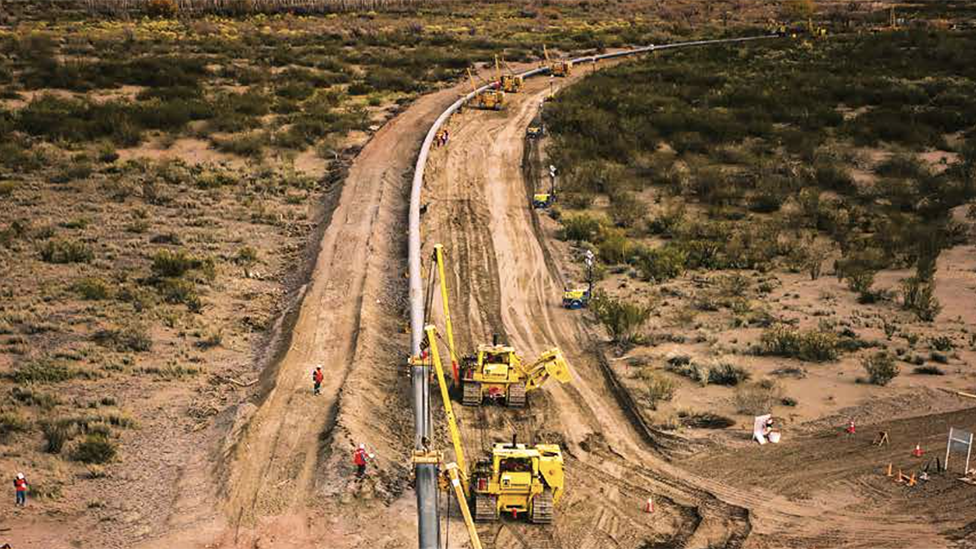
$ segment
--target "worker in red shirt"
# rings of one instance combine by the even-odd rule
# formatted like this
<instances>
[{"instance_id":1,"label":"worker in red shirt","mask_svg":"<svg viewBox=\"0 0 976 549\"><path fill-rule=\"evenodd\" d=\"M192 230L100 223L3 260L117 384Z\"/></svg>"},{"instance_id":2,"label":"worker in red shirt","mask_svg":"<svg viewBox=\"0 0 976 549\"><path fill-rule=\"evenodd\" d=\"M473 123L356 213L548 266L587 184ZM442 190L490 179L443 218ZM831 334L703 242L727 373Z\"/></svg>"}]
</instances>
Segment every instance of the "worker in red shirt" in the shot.
<instances>
[{"instance_id":1,"label":"worker in red shirt","mask_svg":"<svg viewBox=\"0 0 976 549\"><path fill-rule=\"evenodd\" d=\"M366 448L364 444L360 444L354 453L353 460L357 468L357 478L361 478L365 475L367 463L374 458L374 454L367 452Z\"/></svg>"},{"instance_id":2,"label":"worker in red shirt","mask_svg":"<svg viewBox=\"0 0 976 549\"><path fill-rule=\"evenodd\" d=\"M318 365L312 375L314 387L313 392L314 395L319 395L324 376L321 365Z\"/></svg>"},{"instance_id":3,"label":"worker in red shirt","mask_svg":"<svg viewBox=\"0 0 976 549\"><path fill-rule=\"evenodd\" d=\"M26 506L26 493L28 488L28 484L23 473L18 473L14 481L14 485L16 493L16 505L21 506Z\"/></svg>"}]
</instances>

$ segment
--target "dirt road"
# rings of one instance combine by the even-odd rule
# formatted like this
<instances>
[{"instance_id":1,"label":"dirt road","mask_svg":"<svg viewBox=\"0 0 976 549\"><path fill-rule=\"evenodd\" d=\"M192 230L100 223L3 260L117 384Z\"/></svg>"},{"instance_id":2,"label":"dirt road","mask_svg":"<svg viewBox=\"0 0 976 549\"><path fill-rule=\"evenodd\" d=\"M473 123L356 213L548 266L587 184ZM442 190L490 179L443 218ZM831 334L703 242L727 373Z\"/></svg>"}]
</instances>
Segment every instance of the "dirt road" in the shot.
<instances>
[{"instance_id":1,"label":"dirt road","mask_svg":"<svg viewBox=\"0 0 976 549\"><path fill-rule=\"evenodd\" d=\"M524 411L490 407L460 409L460 418L469 462L484 453L493 441L509 439L514 431L524 442L558 441L566 448L569 489L558 510L556 523L550 527L531 526L510 520L482 528L484 538L494 547L521 546L526 543L543 547L639 547L647 543L699 546L715 540L736 547L748 534L750 527L745 510L723 503L705 492L683 487L640 465L644 451L639 437L613 397L594 355L588 351L591 339L578 320L578 314L557 307L563 286L533 228L525 184L521 170L525 130L549 88L545 80L529 81L526 92L512 97L505 113L468 111L451 121L451 141L447 148L434 151L423 196L430 201L424 224L426 246L442 241L448 254L458 348L469 350L499 332L526 357L532 357L552 346L560 346L575 369L573 382L565 386L550 384L544 392L530 395L530 407ZM642 505L653 495L658 505L654 516L643 514Z\"/></svg>"},{"instance_id":2,"label":"dirt road","mask_svg":"<svg viewBox=\"0 0 976 549\"><path fill-rule=\"evenodd\" d=\"M904 508L882 498L862 470L875 456L864 447L855 462L846 463L816 440L803 443L820 451L793 450L784 458L751 453L740 461L726 454L711 461L694 461L687 470L661 457L645 432L624 413L625 405L613 389L592 350L595 339L581 319L583 314L558 307L564 280L527 203L531 188L521 168L525 147L524 133L548 88L546 81L529 82L526 93L510 97L506 113L468 111L451 121L451 144L433 154L424 191L429 207L424 222L425 246L442 242L448 255L456 339L462 354L498 332L528 358L558 344L575 368L571 385L550 384L539 394L530 395L530 408L520 412L497 407L461 408L460 417L469 462L484 453L493 441L507 440L514 431L523 441L559 441L567 451L568 490L553 527L528 526L511 520L480 528L492 547L526 546L632 547L661 542L674 546L777 547L942 547L967 528L960 505L936 522L925 519L938 502L920 503ZM651 495L664 500L653 520L639 512L640 504ZM957 489L943 488L942 503L962 497ZM797 497L784 487L810 489L806 497ZM764 470L770 470L775 482L763 483ZM804 454L817 463L804 463Z\"/></svg>"}]
</instances>

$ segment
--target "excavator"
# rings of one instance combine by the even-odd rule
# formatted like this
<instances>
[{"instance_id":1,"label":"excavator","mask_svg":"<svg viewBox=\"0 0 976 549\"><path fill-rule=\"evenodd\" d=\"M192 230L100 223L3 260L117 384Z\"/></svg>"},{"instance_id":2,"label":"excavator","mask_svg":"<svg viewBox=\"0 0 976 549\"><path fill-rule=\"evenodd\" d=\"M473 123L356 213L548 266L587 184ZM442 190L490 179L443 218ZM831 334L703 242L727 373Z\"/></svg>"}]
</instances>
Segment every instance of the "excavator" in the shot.
<instances>
[{"instance_id":1,"label":"excavator","mask_svg":"<svg viewBox=\"0 0 976 549\"><path fill-rule=\"evenodd\" d=\"M414 462L440 464L445 474L441 480L441 488L454 490L474 548L480 549L481 545L474 522L497 521L503 512L517 519L521 513L532 523L548 524L554 521L554 509L565 489L564 463L560 446L556 444L538 444L534 446L519 444L514 436L511 444L494 443L490 456L479 460L469 478L465 464L463 447L438 350L436 326L428 325L425 329L425 339L421 347L426 351L420 361L429 360L432 364L438 384L457 462L444 464L444 458L440 453L419 451L414 453ZM474 506L473 517L470 509Z\"/></svg>"},{"instance_id":2,"label":"excavator","mask_svg":"<svg viewBox=\"0 0 976 549\"><path fill-rule=\"evenodd\" d=\"M553 62L550 58L546 47L544 44L544 56L551 75L558 77L567 77L571 74L572 68L572 61L557 61Z\"/></svg>"},{"instance_id":3,"label":"excavator","mask_svg":"<svg viewBox=\"0 0 976 549\"><path fill-rule=\"evenodd\" d=\"M461 388L462 404L468 406L479 406L487 399L496 402L502 402L510 407L524 407L526 403L526 394L541 388L551 377L562 383L571 381L570 367L558 348L549 349L531 364L525 364L513 347L500 345L495 336L491 345L483 344L478 346L475 353L459 359L454 343L444 265L443 246L437 243L434 247L434 260L436 264L446 325L455 386Z\"/></svg>"},{"instance_id":4,"label":"excavator","mask_svg":"<svg viewBox=\"0 0 976 549\"><path fill-rule=\"evenodd\" d=\"M495 56L496 71L501 90L507 93L518 93L522 90L524 83L523 77L515 72L504 59L500 60L508 72L507 74L503 74L499 65L499 57Z\"/></svg>"},{"instance_id":5,"label":"excavator","mask_svg":"<svg viewBox=\"0 0 976 549\"><path fill-rule=\"evenodd\" d=\"M471 85L472 90L475 94L472 100L474 104L473 106L477 108L497 111L503 108L505 101L505 93L501 89L497 89L492 86L481 92L477 92L477 86L473 75L469 67L467 72Z\"/></svg>"}]
</instances>

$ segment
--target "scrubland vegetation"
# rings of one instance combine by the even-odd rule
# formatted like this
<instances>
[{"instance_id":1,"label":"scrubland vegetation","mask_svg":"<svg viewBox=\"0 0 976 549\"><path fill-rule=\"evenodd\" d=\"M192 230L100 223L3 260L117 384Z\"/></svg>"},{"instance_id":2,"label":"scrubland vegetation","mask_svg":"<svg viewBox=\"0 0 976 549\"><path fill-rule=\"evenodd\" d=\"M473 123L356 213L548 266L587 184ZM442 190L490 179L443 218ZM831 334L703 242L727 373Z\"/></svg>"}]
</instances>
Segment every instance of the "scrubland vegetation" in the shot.
<instances>
[{"instance_id":1,"label":"scrubland vegetation","mask_svg":"<svg viewBox=\"0 0 976 549\"><path fill-rule=\"evenodd\" d=\"M976 194L976 72L969 60L976 34L917 29L893 33L852 35L823 41L785 40L747 47L719 47L658 53L638 62L600 71L564 91L544 111L551 137L547 154L562 172L560 201L552 216L562 224L558 236L576 246L593 250L599 260L595 272L606 281L595 308L597 319L618 343L704 345L704 357L658 357L658 364L641 368L641 391L652 402L671 399L676 389L660 376L675 374L703 386L716 383L737 386L730 403L736 413L750 414L798 403L770 378L746 384L752 373L740 365L736 355L786 359L825 365L858 356L869 383L887 386L899 373L898 361L916 364L915 374L944 374L914 350L919 331L933 330L944 305L937 297L939 259L945 250L970 242L975 209L965 209ZM900 334L911 347L859 336L851 327L860 321L823 310L801 317L768 307L769 296L781 289L783 277L815 283L826 273L844 282L851 303L893 311L878 325L889 340ZM651 303L652 314L640 321L619 311L634 299ZM876 282L887 272L905 272L894 284ZM933 340L929 360L948 359ZM737 328L760 329L722 338ZM621 339L621 324L634 327ZM821 292L831 304L837 296ZM619 303L614 310L601 304Z\"/></svg>"}]
</instances>

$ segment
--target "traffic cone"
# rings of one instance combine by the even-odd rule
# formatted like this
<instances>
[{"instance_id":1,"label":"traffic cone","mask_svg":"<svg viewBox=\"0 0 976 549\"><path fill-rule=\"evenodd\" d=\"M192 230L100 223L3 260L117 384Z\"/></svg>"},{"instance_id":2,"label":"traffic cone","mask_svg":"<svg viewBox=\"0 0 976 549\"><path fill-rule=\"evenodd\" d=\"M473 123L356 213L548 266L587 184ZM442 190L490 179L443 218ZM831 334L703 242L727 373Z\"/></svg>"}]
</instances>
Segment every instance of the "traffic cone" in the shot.
<instances>
[{"instance_id":1,"label":"traffic cone","mask_svg":"<svg viewBox=\"0 0 976 549\"><path fill-rule=\"evenodd\" d=\"M923 456L923 450L921 449L919 444L916 444L915 448L912 453L913 457L919 458Z\"/></svg>"},{"instance_id":2,"label":"traffic cone","mask_svg":"<svg viewBox=\"0 0 976 549\"><path fill-rule=\"evenodd\" d=\"M644 512L647 513L653 513L654 511L654 504L653 497L649 497L646 502L644 508Z\"/></svg>"}]
</instances>

